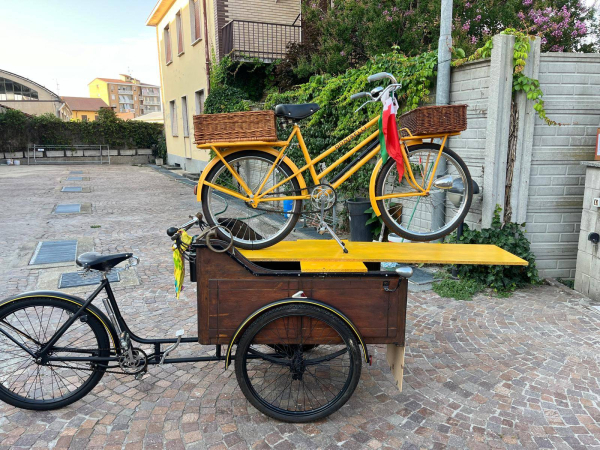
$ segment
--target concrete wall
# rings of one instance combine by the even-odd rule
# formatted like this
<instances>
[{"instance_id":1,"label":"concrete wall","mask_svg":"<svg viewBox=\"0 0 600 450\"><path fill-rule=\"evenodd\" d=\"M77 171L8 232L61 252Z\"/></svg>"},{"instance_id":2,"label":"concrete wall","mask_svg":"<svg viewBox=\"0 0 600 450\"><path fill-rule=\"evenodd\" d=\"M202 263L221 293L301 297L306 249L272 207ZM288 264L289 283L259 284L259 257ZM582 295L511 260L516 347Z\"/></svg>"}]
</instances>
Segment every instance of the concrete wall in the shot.
<instances>
[{"instance_id":1,"label":"concrete wall","mask_svg":"<svg viewBox=\"0 0 600 450\"><path fill-rule=\"evenodd\" d=\"M28 155L30 164L38 163L43 164L84 163L100 162L100 149L81 149L77 150L51 149L44 149L41 151L35 151L35 161L33 151L29 151L0 152L0 164L5 164L7 159L19 160L21 165L28 164ZM110 164L146 164L154 161L154 157L151 149L112 149L110 150L102 149L102 159L104 163L108 163L108 156L110 151Z\"/></svg>"},{"instance_id":2,"label":"concrete wall","mask_svg":"<svg viewBox=\"0 0 600 450\"><path fill-rule=\"evenodd\" d=\"M465 64L452 70L450 104L468 104L467 115L468 129L459 135L450 138L448 146L460 156L466 163L473 179L481 188L483 184L483 169L485 161L485 151L490 71L490 58ZM482 195L475 198L465 222L471 227L479 227L481 223Z\"/></svg>"},{"instance_id":3,"label":"concrete wall","mask_svg":"<svg viewBox=\"0 0 600 450\"><path fill-rule=\"evenodd\" d=\"M580 161L593 160L597 129L600 124L600 54L545 53L540 56L539 79L545 102L545 108L549 117L563 125L549 126L536 116L534 130L527 215L527 232L540 269L545 276L574 278L580 229L585 180L585 168Z\"/></svg>"},{"instance_id":4,"label":"concrete wall","mask_svg":"<svg viewBox=\"0 0 600 450\"><path fill-rule=\"evenodd\" d=\"M574 278L575 272L585 180L583 161L593 159L596 131L600 123L600 54L547 53L539 55L539 47L533 46L526 68L527 75L540 81L548 117L562 124L551 127L539 118L533 109L533 102L520 93L515 98L519 115L517 154L510 202L513 212L512 221L527 222L526 229L542 276ZM449 146L465 160L475 181L483 188L483 195L473 205L466 221L471 226L487 226L496 203L504 205L504 188L506 181L506 163L509 129L506 120L509 114L508 98L511 94L512 61L505 56L511 55L513 42L510 36L495 37L493 58L465 64L452 70L451 104L468 103L468 129L460 135L450 139ZM493 102L494 115L489 111Z\"/></svg>"}]
</instances>

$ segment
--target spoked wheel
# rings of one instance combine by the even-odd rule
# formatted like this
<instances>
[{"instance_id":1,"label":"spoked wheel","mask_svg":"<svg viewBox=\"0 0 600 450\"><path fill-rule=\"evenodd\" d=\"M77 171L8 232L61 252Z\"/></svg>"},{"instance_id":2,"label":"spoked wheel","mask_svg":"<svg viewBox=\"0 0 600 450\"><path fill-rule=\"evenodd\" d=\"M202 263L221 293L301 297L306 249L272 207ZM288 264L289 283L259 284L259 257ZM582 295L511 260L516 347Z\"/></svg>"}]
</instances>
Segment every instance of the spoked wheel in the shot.
<instances>
[{"instance_id":1,"label":"spoked wheel","mask_svg":"<svg viewBox=\"0 0 600 450\"><path fill-rule=\"evenodd\" d=\"M356 337L344 321L324 309L309 305L289 305L274 308L258 318L243 334L237 346L235 365L237 380L244 395L258 410L275 419L290 422L307 422L324 418L339 409L352 395L360 378L361 368L361 353Z\"/></svg>"},{"instance_id":2,"label":"spoked wheel","mask_svg":"<svg viewBox=\"0 0 600 450\"><path fill-rule=\"evenodd\" d=\"M444 148L439 162L445 161L445 170L434 166L440 147L436 144L421 144L409 147L408 157L415 180L419 186L426 188L431 180L435 181L443 177L451 181L451 187L447 189L432 186L428 195L391 198L376 201L383 220L390 230L407 239L417 241L428 241L441 238L451 233L460 223L468 213L473 195L473 184L468 168L459 156L448 148ZM396 163L391 157L383 166L376 181L376 197L394 194L408 194L418 192L409 182L407 167L400 183ZM438 221L433 217L441 217Z\"/></svg>"},{"instance_id":3,"label":"spoked wheel","mask_svg":"<svg viewBox=\"0 0 600 450\"><path fill-rule=\"evenodd\" d=\"M96 363L79 361L75 362L43 362L34 358L4 334L0 332L0 400L20 408L39 410L49 410L63 407L82 398L100 381L106 369ZM58 299L41 297L14 301L0 308L0 328L10 336L35 354L73 314L79 309L79 305ZM51 356L62 357L109 356L110 349L109 339L105 329L97 317L87 312L80 319L76 320L51 349Z\"/></svg>"},{"instance_id":4,"label":"spoked wheel","mask_svg":"<svg viewBox=\"0 0 600 450\"><path fill-rule=\"evenodd\" d=\"M210 226L221 225L227 228L217 228L220 238L228 242L232 239L236 247L248 249L258 249L270 246L282 240L290 233L297 222L302 204L302 200L278 200L261 202L256 209L251 204L249 195L223 163L221 160L211 169L204 182L224 188L247 197L247 202L205 184L202 188L201 200L204 215ZM247 186L254 194L267 177L261 192L263 192L283 181L293 174L292 169L283 161L268 175L275 161L275 157L269 153L258 151L240 151L226 157L227 163L236 171ZM286 196L301 195L299 183L296 178L291 178L263 198L279 198Z\"/></svg>"}]
</instances>

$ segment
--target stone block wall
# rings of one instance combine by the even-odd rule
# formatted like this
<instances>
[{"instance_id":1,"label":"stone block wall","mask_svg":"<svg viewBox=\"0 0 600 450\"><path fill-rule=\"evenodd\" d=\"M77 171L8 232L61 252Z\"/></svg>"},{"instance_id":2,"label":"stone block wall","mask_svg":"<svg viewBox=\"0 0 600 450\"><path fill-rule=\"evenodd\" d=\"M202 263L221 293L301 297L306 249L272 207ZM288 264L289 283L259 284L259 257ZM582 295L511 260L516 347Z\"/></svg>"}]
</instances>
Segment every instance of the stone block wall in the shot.
<instances>
[{"instance_id":1,"label":"stone block wall","mask_svg":"<svg viewBox=\"0 0 600 450\"><path fill-rule=\"evenodd\" d=\"M21 165L28 164L28 152L29 152L29 164L40 163L40 164L80 163L85 163L100 162L100 149L67 150L54 148L41 151L35 151L35 161L34 158L34 152L32 151L0 152L0 164L5 163L7 159L19 160ZM103 163L108 163L108 156L110 152L110 164L146 164L154 161L154 157L151 149L102 149L102 156Z\"/></svg>"},{"instance_id":2,"label":"stone block wall","mask_svg":"<svg viewBox=\"0 0 600 450\"><path fill-rule=\"evenodd\" d=\"M585 181L585 167L580 162L593 159L597 129L600 125L600 54L546 53L540 56L539 79L541 88L544 93L545 106L548 116L562 126L549 126L536 116L535 121L527 214L527 232L543 276L574 278L577 258L577 243L580 237L580 226L582 211Z\"/></svg>"},{"instance_id":3,"label":"stone block wall","mask_svg":"<svg viewBox=\"0 0 600 450\"><path fill-rule=\"evenodd\" d=\"M457 136L450 137L448 147L456 152L466 163L473 179L479 186L483 187L483 171L485 159L485 151L490 70L490 60L486 59L465 64L453 69L450 97L450 104L468 104L467 113L468 129ZM471 227L479 227L481 223L482 205L482 196L476 196L465 222Z\"/></svg>"}]
</instances>

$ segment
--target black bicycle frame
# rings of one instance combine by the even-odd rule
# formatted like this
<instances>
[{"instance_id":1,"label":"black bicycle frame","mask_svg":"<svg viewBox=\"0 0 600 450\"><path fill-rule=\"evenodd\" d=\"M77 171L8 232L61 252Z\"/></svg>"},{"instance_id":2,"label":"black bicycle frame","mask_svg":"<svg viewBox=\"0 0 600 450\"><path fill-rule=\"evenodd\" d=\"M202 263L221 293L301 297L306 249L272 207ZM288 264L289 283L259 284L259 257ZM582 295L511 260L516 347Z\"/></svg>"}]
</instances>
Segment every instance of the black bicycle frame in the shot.
<instances>
[{"instance_id":1,"label":"black bicycle frame","mask_svg":"<svg viewBox=\"0 0 600 450\"><path fill-rule=\"evenodd\" d=\"M160 363L163 353L160 348L161 344L172 344L177 342L178 338L151 339L143 338L138 336L131 331L121 314L115 297L108 279L103 278L99 285L74 315L67 320L43 347L39 352L35 355L25 347L20 345L22 348L36 358L40 358L44 362L61 362L78 361L103 362L118 361L118 356L104 357L97 357L93 356L85 357L61 357L48 354L59 339L73 323L83 315L87 308L93 301L104 289L116 320L124 333L128 333L131 340L140 344L149 344L154 346L154 353L148 356L148 364L154 365ZM216 352L215 356L211 356L180 358L165 358L164 363L175 363L220 361L226 359L221 354L221 346L216 344ZM198 343L198 337L193 337L181 338L181 343ZM15 340L0 328L0 331L16 343ZM118 355L120 350L117 346L115 350Z\"/></svg>"}]
</instances>

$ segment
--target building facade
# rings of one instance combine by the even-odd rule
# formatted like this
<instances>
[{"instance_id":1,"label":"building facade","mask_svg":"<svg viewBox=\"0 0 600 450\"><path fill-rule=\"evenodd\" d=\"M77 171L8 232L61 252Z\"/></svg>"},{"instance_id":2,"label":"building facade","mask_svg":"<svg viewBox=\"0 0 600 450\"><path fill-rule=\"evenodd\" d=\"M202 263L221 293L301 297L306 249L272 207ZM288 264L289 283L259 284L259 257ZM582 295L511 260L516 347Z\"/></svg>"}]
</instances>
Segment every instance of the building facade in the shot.
<instances>
[{"instance_id":1,"label":"building facade","mask_svg":"<svg viewBox=\"0 0 600 450\"><path fill-rule=\"evenodd\" d=\"M90 97L95 98L100 98L118 114L133 113L133 117L135 117L152 112L161 111L160 90L160 86L143 83L129 75L121 74L118 79L104 78L94 78L88 85Z\"/></svg>"},{"instance_id":2,"label":"building facade","mask_svg":"<svg viewBox=\"0 0 600 450\"><path fill-rule=\"evenodd\" d=\"M300 40L300 0L255 0L251 2L240 0L159 0L147 20L147 25L156 28L168 157L169 164L178 164L189 172L201 172L209 160L208 151L197 149L193 141L193 115L203 114L204 100L209 92L209 75L212 58L219 60L226 54L238 59L256 57L268 62L284 57L288 42Z\"/></svg>"},{"instance_id":3,"label":"building facade","mask_svg":"<svg viewBox=\"0 0 600 450\"><path fill-rule=\"evenodd\" d=\"M34 115L39 115L49 113L54 115L66 121L70 120L71 116L69 108L56 93L33 81L13 73L6 71L0 70L0 104L10 108L19 110L27 114Z\"/></svg>"},{"instance_id":4,"label":"building facade","mask_svg":"<svg viewBox=\"0 0 600 450\"><path fill-rule=\"evenodd\" d=\"M69 107L72 113L71 118L72 121L94 121L98 119L98 111L103 108L110 108L101 98L73 97L67 97L63 96L62 99Z\"/></svg>"}]
</instances>

